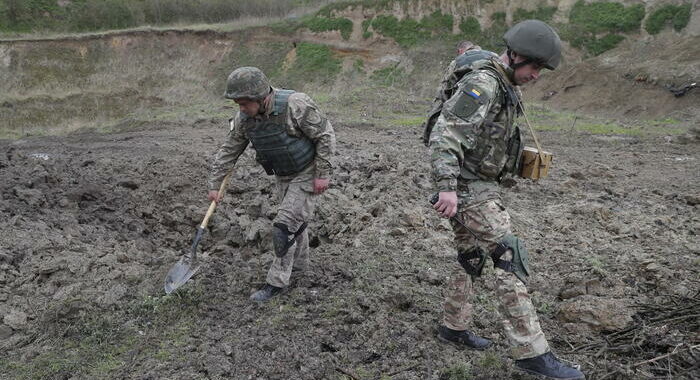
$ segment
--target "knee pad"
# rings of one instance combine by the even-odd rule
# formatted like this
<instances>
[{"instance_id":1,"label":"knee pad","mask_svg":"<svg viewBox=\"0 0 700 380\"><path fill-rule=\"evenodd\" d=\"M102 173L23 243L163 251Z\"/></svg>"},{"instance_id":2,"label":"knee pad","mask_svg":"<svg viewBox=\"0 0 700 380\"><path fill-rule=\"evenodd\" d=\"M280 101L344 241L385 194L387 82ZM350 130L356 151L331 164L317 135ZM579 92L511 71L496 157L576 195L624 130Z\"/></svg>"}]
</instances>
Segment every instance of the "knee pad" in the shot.
<instances>
[{"instance_id":1,"label":"knee pad","mask_svg":"<svg viewBox=\"0 0 700 380\"><path fill-rule=\"evenodd\" d=\"M296 232L290 232L286 224L280 223L273 223L272 236L275 254L278 258L284 257L287 253L290 247L294 244L298 237L307 228L307 224L305 221Z\"/></svg>"},{"instance_id":2,"label":"knee pad","mask_svg":"<svg viewBox=\"0 0 700 380\"><path fill-rule=\"evenodd\" d=\"M530 272L529 267L529 258L528 253L522 241L516 236L512 234L509 234L504 236L502 240L498 242L496 248L491 252L490 256L494 263L494 267L499 268L505 271L514 273L519 279L525 283ZM509 248L512 252L513 257L511 261L502 260L501 257Z\"/></svg>"},{"instance_id":3,"label":"knee pad","mask_svg":"<svg viewBox=\"0 0 700 380\"><path fill-rule=\"evenodd\" d=\"M469 250L463 251L458 251L458 255L457 258L460 265L464 268L465 272L473 277L477 277L481 276L482 272L486 259L486 254L481 248L477 247ZM470 261L478 259L478 261L474 264Z\"/></svg>"}]
</instances>

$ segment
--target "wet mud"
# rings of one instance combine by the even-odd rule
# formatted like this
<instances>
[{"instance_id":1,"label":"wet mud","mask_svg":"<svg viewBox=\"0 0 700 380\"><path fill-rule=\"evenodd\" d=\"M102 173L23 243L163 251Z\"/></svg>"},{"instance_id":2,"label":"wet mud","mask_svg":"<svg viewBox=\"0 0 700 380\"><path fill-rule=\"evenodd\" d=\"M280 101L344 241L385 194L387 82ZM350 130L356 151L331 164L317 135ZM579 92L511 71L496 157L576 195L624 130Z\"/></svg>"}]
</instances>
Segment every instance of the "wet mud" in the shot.
<instances>
[{"instance_id":1,"label":"wet mud","mask_svg":"<svg viewBox=\"0 0 700 380\"><path fill-rule=\"evenodd\" d=\"M427 151L416 128L399 129L369 124L337 124L338 152L332 188L319 198L315 219L311 225L311 265L307 271L294 274L292 287L282 296L266 304L251 304L248 295L263 283L270 258L269 228L276 209L273 182L246 152L237 166L231 185L202 242L205 267L178 292L165 298L162 286L166 271L190 245L196 225L206 212L206 178L211 158L226 134L224 126L205 122L191 125L154 125L141 130L109 134L76 134L65 137L39 137L0 142L0 328L1 362L11 378L44 374L44 378L215 379L457 379L461 370L476 379L530 378L513 370L505 337L501 335L492 280L488 275L477 284L473 330L496 341L494 348L484 352L463 351L436 340L448 270L455 257L448 223L430 209L427 201L432 192ZM697 137L620 137L544 132L540 137L545 148L555 154L551 176L538 182L520 179L509 181L503 195L515 229L530 250L533 275L528 285L548 340L558 355L581 365L590 378L650 378L669 375L676 379L690 379L699 374L687 347L698 344L697 318L668 319L663 328L641 311L644 304L674 309L679 304L691 305L699 291L698 274L700 267L698 164L700 149ZM636 326L645 326L623 350L609 338ZM109 349L109 359L71 355ZM672 352L675 366L663 361L634 365Z\"/></svg>"}]
</instances>

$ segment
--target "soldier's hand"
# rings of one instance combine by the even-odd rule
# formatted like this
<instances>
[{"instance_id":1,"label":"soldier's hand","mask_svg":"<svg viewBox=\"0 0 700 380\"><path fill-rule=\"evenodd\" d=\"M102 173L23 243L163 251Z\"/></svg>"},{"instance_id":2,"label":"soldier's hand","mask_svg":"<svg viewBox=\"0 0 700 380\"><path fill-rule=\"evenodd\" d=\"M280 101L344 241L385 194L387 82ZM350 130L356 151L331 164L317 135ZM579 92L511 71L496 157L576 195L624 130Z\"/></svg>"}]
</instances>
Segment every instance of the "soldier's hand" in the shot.
<instances>
[{"instance_id":1,"label":"soldier's hand","mask_svg":"<svg viewBox=\"0 0 700 380\"><path fill-rule=\"evenodd\" d=\"M330 181L329 179L321 178L315 178L313 181L313 186L314 194L320 194L324 192L329 186Z\"/></svg>"},{"instance_id":2,"label":"soldier's hand","mask_svg":"<svg viewBox=\"0 0 700 380\"><path fill-rule=\"evenodd\" d=\"M210 190L207 197L209 201L216 201L217 203L221 201L223 198L223 194L219 194L219 191L214 190Z\"/></svg>"},{"instance_id":3,"label":"soldier's hand","mask_svg":"<svg viewBox=\"0 0 700 380\"><path fill-rule=\"evenodd\" d=\"M433 208L438 211L441 216L445 218L449 218L455 215L457 211L457 205L458 205L456 192L440 192L438 201L433 205Z\"/></svg>"}]
</instances>

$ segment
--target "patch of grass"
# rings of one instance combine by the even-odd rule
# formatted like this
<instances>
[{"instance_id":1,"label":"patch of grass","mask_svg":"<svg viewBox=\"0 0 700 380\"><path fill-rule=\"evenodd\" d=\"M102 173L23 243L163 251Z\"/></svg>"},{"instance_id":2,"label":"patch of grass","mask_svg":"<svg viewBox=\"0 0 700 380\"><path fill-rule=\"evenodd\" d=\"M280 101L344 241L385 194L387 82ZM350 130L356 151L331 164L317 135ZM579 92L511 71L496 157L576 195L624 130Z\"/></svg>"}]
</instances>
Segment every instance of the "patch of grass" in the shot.
<instances>
[{"instance_id":1,"label":"patch of grass","mask_svg":"<svg viewBox=\"0 0 700 380\"><path fill-rule=\"evenodd\" d=\"M657 9L650 14L645 23L645 28L649 34L657 34L670 23L674 29L674 30L679 31L686 27L689 22L691 14L691 4L679 5L679 6L668 4Z\"/></svg>"},{"instance_id":2,"label":"patch of grass","mask_svg":"<svg viewBox=\"0 0 700 380\"><path fill-rule=\"evenodd\" d=\"M408 18L400 20L392 15L379 15L372 19L370 23L374 31L395 40L398 44L404 48L408 48L429 40L433 35L442 38L446 35L451 35L452 27L454 20L452 15L442 13L438 10L423 18L419 21L414 19Z\"/></svg>"},{"instance_id":3,"label":"patch of grass","mask_svg":"<svg viewBox=\"0 0 700 380\"><path fill-rule=\"evenodd\" d=\"M417 116L415 117L405 117L393 120L391 123L398 126L409 127L414 127L419 126L425 121L425 117L423 116Z\"/></svg>"},{"instance_id":4,"label":"patch of grass","mask_svg":"<svg viewBox=\"0 0 700 380\"><path fill-rule=\"evenodd\" d=\"M364 19L361 25L362 27L363 33L362 35L363 39L367 39L371 37L374 34L368 30L372 20L370 19Z\"/></svg>"},{"instance_id":5,"label":"patch of grass","mask_svg":"<svg viewBox=\"0 0 700 380\"><path fill-rule=\"evenodd\" d=\"M317 15L328 17L332 16L334 12L345 10L349 8L362 7L366 9L383 10L389 9L392 4L398 0L350 0L348 1L336 1L321 8L317 13Z\"/></svg>"},{"instance_id":6,"label":"patch of grass","mask_svg":"<svg viewBox=\"0 0 700 380\"><path fill-rule=\"evenodd\" d=\"M454 21L452 14L442 14L441 10L437 10L429 15L424 17L421 21L421 27L425 29L430 31L435 34L446 34L451 33Z\"/></svg>"},{"instance_id":7,"label":"patch of grass","mask_svg":"<svg viewBox=\"0 0 700 380\"><path fill-rule=\"evenodd\" d=\"M490 27L483 30L477 18L469 16L461 20L459 26L461 33L458 37L460 39L466 39L476 43L486 50L499 51L504 45L502 37L508 27L505 22L506 13L502 12L496 12L491 15L492 22Z\"/></svg>"},{"instance_id":8,"label":"patch of grass","mask_svg":"<svg viewBox=\"0 0 700 380\"><path fill-rule=\"evenodd\" d=\"M468 16L460 22L459 26L460 30L465 37L469 38L473 38L477 37L481 35L481 27L479 22L476 18L472 16Z\"/></svg>"},{"instance_id":9,"label":"patch of grass","mask_svg":"<svg viewBox=\"0 0 700 380\"><path fill-rule=\"evenodd\" d=\"M593 273L597 274L604 277L608 274L606 270L607 264L603 261L599 255L589 254L584 259L586 265L590 267Z\"/></svg>"},{"instance_id":10,"label":"patch of grass","mask_svg":"<svg viewBox=\"0 0 700 380\"><path fill-rule=\"evenodd\" d=\"M353 69L358 72L363 73L365 72L364 61L360 59L356 59L353 63Z\"/></svg>"},{"instance_id":11,"label":"patch of grass","mask_svg":"<svg viewBox=\"0 0 700 380\"><path fill-rule=\"evenodd\" d=\"M491 16L492 23L497 24L505 25L506 17L506 13L504 12L494 12Z\"/></svg>"},{"instance_id":12,"label":"patch of grass","mask_svg":"<svg viewBox=\"0 0 700 380\"><path fill-rule=\"evenodd\" d=\"M371 25L375 31L385 36L392 38L401 46L405 48L416 45L420 40L424 40L428 38L429 34L420 28L420 23L414 19L408 18L399 21L394 15L379 15L372 20Z\"/></svg>"},{"instance_id":13,"label":"patch of grass","mask_svg":"<svg viewBox=\"0 0 700 380\"><path fill-rule=\"evenodd\" d=\"M557 7L553 6L539 6L533 10L528 10L521 8L516 9L513 15L513 24L517 23L524 20L531 19L535 19L540 20L546 22L550 22L554 14L557 10Z\"/></svg>"},{"instance_id":14,"label":"patch of grass","mask_svg":"<svg viewBox=\"0 0 700 380\"><path fill-rule=\"evenodd\" d=\"M297 47L296 59L294 63L287 73L288 77L295 83L315 82L326 83L332 82L341 70L341 61L333 56L333 54L329 47L325 45L305 42L301 42Z\"/></svg>"},{"instance_id":15,"label":"patch of grass","mask_svg":"<svg viewBox=\"0 0 700 380\"><path fill-rule=\"evenodd\" d=\"M601 38L594 39L590 40L587 44L587 49L594 55L598 55L613 48L626 38L622 35L616 34L608 34Z\"/></svg>"},{"instance_id":16,"label":"patch of grass","mask_svg":"<svg viewBox=\"0 0 700 380\"><path fill-rule=\"evenodd\" d=\"M405 69L395 66L391 66L376 70L371 74L370 79L376 83L383 86L390 86L396 83L401 81L405 76Z\"/></svg>"},{"instance_id":17,"label":"patch of grass","mask_svg":"<svg viewBox=\"0 0 700 380\"><path fill-rule=\"evenodd\" d=\"M610 32L630 32L639 30L643 18L645 14L644 6L640 4L633 5L626 7L622 3L604 1L587 4L582 0L578 0L574 5L570 13L570 23L583 26L587 32L595 33Z\"/></svg>"},{"instance_id":18,"label":"patch of grass","mask_svg":"<svg viewBox=\"0 0 700 380\"><path fill-rule=\"evenodd\" d=\"M468 364L460 363L447 368L441 371L439 378L441 380L468 380L472 379L471 368Z\"/></svg>"},{"instance_id":19,"label":"patch of grass","mask_svg":"<svg viewBox=\"0 0 700 380\"><path fill-rule=\"evenodd\" d=\"M497 354L493 352L487 351L480 357L476 363L476 365L480 368L492 371L495 370L502 369L505 365L501 357Z\"/></svg>"},{"instance_id":20,"label":"patch of grass","mask_svg":"<svg viewBox=\"0 0 700 380\"><path fill-rule=\"evenodd\" d=\"M267 0L193 0L189 1L175 0L78 0L62 2L54 0L1 0L0 5L0 31L11 32L52 31L57 32L80 31L91 31L129 28L141 25L170 25L178 23L196 23L200 22L213 23L240 19L246 17L282 17L297 9L318 4L324 0L306 0L302 3L289 1Z\"/></svg>"},{"instance_id":21,"label":"patch of grass","mask_svg":"<svg viewBox=\"0 0 700 380\"><path fill-rule=\"evenodd\" d=\"M640 4L631 5L626 7L620 3L603 1L588 4L580 0L574 4L569 15L569 24L561 26L560 34L563 39L567 40L575 47L584 48L592 54L597 55L616 46L624 37L618 34L632 32L639 30L645 14L644 6ZM597 37L603 33L603 37Z\"/></svg>"},{"instance_id":22,"label":"patch of grass","mask_svg":"<svg viewBox=\"0 0 700 380\"><path fill-rule=\"evenodd\" d=\"M304 21L301 25L308 28L314 32L321 32L337 30L345 40L349 39L352 32L353 25L352 21L346 18L336 18L314 17Z\"/></svg>"},{"instance_id":23,"label":"patch of grass","mask_svg":"<svg viewBox=\"0 0 700 380\"><path fill-rule=\"evenodd\" d=\"M653 135L670 135L681 134L686 131L685 125L679 120L672 118L636 122L632 124L623 124L612 120L608 120L562 111L557 111L535 104L528 104L526 108L527 115L534 129L540 131L551 131L608 135L644 136ZM523 133L528 134L524 120L519 120Z\"/></svg>"},{"instance_id":24,"label":"patch of grass","mask_svg":"<svg viewBox=\"0 0 700 380\"><path fill-rule=\"evenodd\" d=\"M537 312L541 314L548 314L554 311L554 305L545 301L541 301L535 300L536 308Z\"/></svg>"}]
</instances>

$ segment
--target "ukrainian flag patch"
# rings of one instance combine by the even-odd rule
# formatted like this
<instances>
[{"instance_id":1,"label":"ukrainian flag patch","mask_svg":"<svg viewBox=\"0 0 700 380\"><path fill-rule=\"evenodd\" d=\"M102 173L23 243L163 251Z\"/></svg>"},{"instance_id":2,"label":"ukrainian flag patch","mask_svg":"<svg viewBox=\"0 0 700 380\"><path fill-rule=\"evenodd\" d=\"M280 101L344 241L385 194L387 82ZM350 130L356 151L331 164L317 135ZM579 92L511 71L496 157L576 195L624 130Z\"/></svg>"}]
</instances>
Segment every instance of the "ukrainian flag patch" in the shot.
<instances>
[{"instance_id":1,"label":"ukrainian flag patch","mask_svg":"<svg viewBox=\"0 0 700 380\"><path fill-rule=\"evenodd\" d=\"M477 90L473 88L469 91L466 91L466 94L476 99L479 99L481 95L481 93Z\"/></svg>"}]
</instances>

